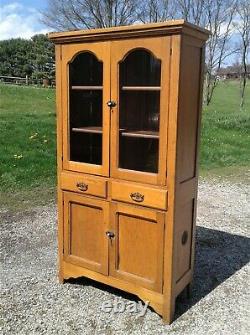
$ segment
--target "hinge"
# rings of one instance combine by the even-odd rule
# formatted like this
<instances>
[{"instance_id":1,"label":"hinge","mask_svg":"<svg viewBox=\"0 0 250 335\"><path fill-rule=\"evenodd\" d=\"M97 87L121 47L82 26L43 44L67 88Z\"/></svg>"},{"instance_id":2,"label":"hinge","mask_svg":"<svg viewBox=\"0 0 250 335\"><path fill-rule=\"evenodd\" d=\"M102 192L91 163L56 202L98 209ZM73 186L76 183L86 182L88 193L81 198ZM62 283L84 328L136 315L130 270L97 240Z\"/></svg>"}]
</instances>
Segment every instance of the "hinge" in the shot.
<instances>
[{"instance_id":1,"label":"hinge","mask_svg":"<svg viewBox=\"0 0 250 335\"><path fill-rule=\"evenodd\" d=\"M172 48L170 48L170 56L172 56Z\"/></svg>"},{"instance_id":2,"label":"hinge","mask_svg":"<svg viewBox=\"0 0 250 335\"><path fill-rule=\"evenodd\" d=\"M61 160L63 161L63 156L61 156Z\"/></svg>"}]
</instances>

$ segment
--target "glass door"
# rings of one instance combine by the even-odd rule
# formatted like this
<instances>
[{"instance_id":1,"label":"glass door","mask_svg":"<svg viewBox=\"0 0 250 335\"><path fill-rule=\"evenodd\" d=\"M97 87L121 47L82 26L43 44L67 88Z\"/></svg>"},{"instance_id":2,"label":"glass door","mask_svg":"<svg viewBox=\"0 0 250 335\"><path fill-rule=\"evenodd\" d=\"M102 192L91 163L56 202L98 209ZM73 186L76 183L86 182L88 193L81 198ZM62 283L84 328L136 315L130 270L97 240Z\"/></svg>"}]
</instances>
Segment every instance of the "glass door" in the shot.
<instances>
[{"instance_id":1,"label":"glass door","mask_svg":"<svg viewBox=\"0 0 250 335\"><path fill-rule=\"evenodd\" d=\"M109 118L110 110L106 103L110 100L110 66L109 43L98 43L88 44L86 49L81 45L64 45L62 52L63 57L62 62L63 90L63 148L64 156L63 165L64 169L94 174L108 176L109 172Z\"/></svg>"},{"instance_id":2,"label":"glass door","mask_svg":"<svg viewBox=\"0 0 250 335\"><path fill-rule=\"evenodd\" d=\"M168 108L168 96L169 76L168 69L170 49L168 36L161 38L156 38L140 40L133 40L112 42L111 47L111 98L117 105L113 110L112 114L111 149L111 175L112 177L154 184L165 185L166 179L167 124Z\"/></svg>"}]
</instances>

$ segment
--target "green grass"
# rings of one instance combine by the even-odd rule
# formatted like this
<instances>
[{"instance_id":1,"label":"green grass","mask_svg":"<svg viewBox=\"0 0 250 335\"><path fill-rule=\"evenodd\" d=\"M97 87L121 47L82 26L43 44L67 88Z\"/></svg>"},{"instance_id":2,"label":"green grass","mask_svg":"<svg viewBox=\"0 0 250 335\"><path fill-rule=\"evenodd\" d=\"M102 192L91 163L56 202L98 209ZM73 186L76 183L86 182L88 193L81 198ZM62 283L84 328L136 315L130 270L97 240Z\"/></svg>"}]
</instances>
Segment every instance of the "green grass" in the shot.
<instances>
[{"instance_id":1,"label":"green grass","mask_svg":"<svg viewBox=\"0 0 250 335\"><path fill-rule=\"evenodd\" d=\"M208 171L217 168L221 170L223 168L234 167L236 168L250 165L250 88L248 84L246 95L246 102L244 108L240 111L239 104L239 84L236 82L225 82L227 83L222 83L216 88L212 103L208 107L204 107L202 122L202 133L201 146L200 163L202 172Z\"/></svg>"},{"instance_id":2,"label":"green grass","mask_svg":"<svg viewBox=\"0 0 250 335\"><path fill-rule=\"evenodd\" d=\"M24 202L27 194L27 198L34 198L43 199L48 197L51 198L51 189L54 189L56 169L55 150L56 135L55 126L55 91L51 89L45 89L30 87L23 87L0 85L0 182L1 202L7 201L11 193L14 194L22 192Z\"/></svg>"},{"instance_id":3,"label":"green grass","mask_svg":"<svg viewBox=\"0 0 250 335\"><path fill-rule=\"evenodd\" d=\"M12 203L16 207L24 206L31 201L39 204L53 199L56 179L56 153L55 146L56 142L55 119L55 91L51 89L0 85L0 203L8 207ZM240 112L239 107L239 88L236 82L223 83L216 89L213 101L209 107L204 108L202 124L202 133L200 161L202 174L220 174L237 175L242 176L250 165L250 87L247 87L245 108Z\"/></svg>"}]
</instances>

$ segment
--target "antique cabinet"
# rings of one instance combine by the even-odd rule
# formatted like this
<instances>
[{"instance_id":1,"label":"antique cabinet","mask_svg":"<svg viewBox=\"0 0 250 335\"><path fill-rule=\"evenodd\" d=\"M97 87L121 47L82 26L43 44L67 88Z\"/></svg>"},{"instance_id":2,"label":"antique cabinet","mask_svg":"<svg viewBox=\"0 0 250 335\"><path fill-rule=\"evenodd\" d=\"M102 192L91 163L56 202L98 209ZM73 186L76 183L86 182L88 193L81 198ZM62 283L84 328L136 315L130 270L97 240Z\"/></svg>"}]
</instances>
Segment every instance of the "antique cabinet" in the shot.
<instances>
[{"instance_id":1,"label":"antique cabinet","mask_svg":"<svg viewBox=\"0 0 250 335\"><path fill-rule=\"evenodd\" d=\"M60 281L73 277L85 276L139 296L143 301L149 301L153 309L160 314L168 324L173 320L176 298L192 281L194 258L196 204L197 195L198 157L205 41L208 37L208 31L181 20L154 24L129 26L114 28L52 33L48 36L56 45L57 136L58 174L58 207L59 275Z\"/></svg>"}]
</instances>

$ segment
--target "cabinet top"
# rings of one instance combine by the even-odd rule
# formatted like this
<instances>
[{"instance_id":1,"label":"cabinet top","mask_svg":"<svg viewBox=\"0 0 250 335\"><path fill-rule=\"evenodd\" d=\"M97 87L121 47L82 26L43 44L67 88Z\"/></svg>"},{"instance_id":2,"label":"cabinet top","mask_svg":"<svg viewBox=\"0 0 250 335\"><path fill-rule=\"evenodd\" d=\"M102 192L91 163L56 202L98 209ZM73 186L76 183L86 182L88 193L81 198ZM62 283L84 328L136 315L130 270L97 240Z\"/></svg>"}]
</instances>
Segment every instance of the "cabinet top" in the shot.
<instances>
[{"instance_id":1,"label":"cabinet top","mask_svg":"<svg viewBox=\"0 0 250 335\"><path fill-rule=\"evenodd\" d=\"M76 42L82 42L108 40L113 40L125 38L142 37L147 37L169 35L184 34L192 36L202 40L207 40L210 32L205 29L187 22L184 20L173 20L169 21L157 23L135 25L114 27L108 28L104 28L85 30L81 30L62 32L53 32L48 34L48 38L54 42L60 44Z\"/></svg>"}]
</instances>

